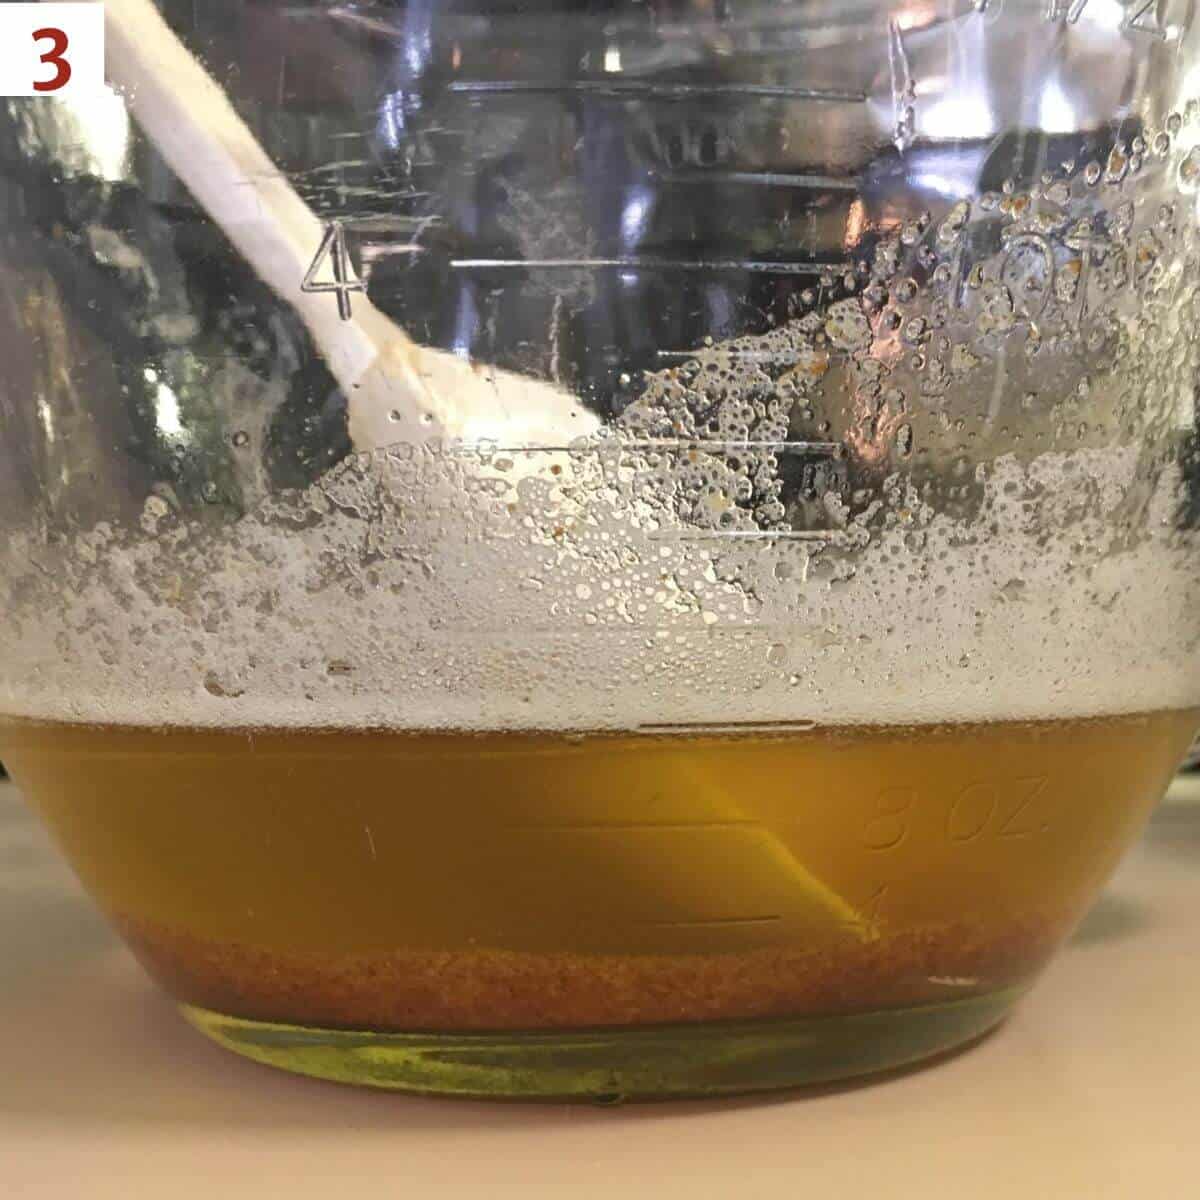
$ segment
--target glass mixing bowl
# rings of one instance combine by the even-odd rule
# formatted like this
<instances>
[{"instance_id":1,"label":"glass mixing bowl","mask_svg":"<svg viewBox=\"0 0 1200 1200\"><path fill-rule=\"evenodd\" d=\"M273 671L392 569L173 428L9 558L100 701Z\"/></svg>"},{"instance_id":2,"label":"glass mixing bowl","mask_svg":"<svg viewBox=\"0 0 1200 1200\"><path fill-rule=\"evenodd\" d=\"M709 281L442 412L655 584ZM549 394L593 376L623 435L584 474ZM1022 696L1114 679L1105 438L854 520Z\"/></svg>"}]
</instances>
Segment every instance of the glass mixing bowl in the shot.
<instances>
[{"instance_id":1,"label":"glass mixing bowl","mask_svg":"<svg viewBox=\"0 0 1200 1200\"><path fill-rule=\"evenodd\" d=\"M199 1029L250 1058L329 1078L441 1093L608 1098L760 1089L881 1069L965 1042L999 1021L1083 912L1162 791L1200 721L1197 394L1200 37L1184 0L964 0L837 4L823 0L416 0L346 5L274 0L108 0L108 91L80 101L7 100L0 109L0 753L115 926Z\"/></svg>"}]
</instances>

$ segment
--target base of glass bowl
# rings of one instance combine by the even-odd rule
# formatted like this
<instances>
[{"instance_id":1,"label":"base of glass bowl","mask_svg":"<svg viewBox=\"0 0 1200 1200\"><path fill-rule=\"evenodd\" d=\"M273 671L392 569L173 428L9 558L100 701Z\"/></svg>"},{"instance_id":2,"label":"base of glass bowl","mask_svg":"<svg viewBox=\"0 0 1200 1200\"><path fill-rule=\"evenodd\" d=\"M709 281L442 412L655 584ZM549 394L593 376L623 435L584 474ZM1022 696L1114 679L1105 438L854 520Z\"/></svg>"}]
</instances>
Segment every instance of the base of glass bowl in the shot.
<instances>
[{"instance_id":1,"label":"base of glass bowl","mask_svg":"<svg viewBox=\"0 0 1200 1200\"><path fill-rule=\"evenodd\" d=\"M1025 987L1017 987L946 1003L865 1013L780 1020L554 1032L398 1033L316 1028L236 1018L186 1004L179 1007L187 1021L221 1046L260 1063L327 1080L428 1095L504 1099L589 1101L595 1103L731 1095L846 1079L911 1064L970 1042L1001 1022Z\"/></svg>"}]
</instances>

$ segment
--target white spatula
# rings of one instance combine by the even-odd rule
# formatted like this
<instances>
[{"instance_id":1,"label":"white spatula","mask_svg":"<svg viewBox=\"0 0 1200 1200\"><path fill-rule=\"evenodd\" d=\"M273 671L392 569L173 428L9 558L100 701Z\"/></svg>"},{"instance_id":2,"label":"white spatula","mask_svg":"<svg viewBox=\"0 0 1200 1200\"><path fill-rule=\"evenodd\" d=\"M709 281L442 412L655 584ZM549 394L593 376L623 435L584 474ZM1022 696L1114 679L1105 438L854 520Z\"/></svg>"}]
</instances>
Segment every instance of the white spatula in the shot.
<instances>
[{"instance_id":1,"label":"white spatula","mask_svg":"<svg viewBox=\"0 0 1200 1200\"><path fill-rule=\"evenodd\" d=\"M460 438L470 442L486 439L519 446L562 446L599 428L599 421L559 387L510 372L475 365L452 354L418 345L363 295L354 297L352 316L345 320L333 295L301 291L301 286L327 231L234 110L223 91L163 20L151 0L106 0L107 74L158 151L258 275L301 316L323 358L348 399L350 435L356 450L369 450L399 441Z\"/></svg>"}]
</instances>

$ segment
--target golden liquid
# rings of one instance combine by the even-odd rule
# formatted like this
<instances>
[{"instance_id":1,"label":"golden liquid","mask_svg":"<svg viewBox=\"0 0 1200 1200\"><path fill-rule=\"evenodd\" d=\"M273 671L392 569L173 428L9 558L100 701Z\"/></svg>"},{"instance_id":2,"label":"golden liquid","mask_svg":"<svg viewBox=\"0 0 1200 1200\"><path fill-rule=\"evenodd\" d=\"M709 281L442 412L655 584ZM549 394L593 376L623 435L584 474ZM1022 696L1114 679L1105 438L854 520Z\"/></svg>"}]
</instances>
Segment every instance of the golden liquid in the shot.
<instances>
[{"instance_id":1,"label":"golden liquid","mask_svg":"<svg viewBox=\"0 0 1200 1200\"><path fill-rule=\"evenodd\" d=\"M1193 711L1038 723L655 735L155 730L10 721L0 725L0 755L56 836L84 883L110 914L203 939L285 953L366 955L404 950L461 953L495 950L541 955L711 955L796 946L836 949L952 925L983 941L1038 922L1064 930L1100 886L1165 788L1200 719Z\"/></svg>"}]
</instances>

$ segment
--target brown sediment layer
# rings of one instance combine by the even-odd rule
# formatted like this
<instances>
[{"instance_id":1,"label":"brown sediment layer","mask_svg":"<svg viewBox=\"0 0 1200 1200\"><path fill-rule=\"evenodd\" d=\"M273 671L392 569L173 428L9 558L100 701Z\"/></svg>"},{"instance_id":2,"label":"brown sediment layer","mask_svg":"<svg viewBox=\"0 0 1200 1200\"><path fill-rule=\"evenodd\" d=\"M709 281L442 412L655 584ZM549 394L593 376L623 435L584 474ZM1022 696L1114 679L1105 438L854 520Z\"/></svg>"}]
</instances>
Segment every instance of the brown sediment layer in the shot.
<instances>
[{"instance_id":1,"label":"brown sediment layer","mask_svg":"<svg viewBox=\"0 0 1200 1200\"><path fill-rule=\"evenodd\" d=\"M936 1002L984 993L1023 981L1041 966L1067 931L1062 920L1028 919L985 933L964 923L906 931L856 945L773 947L729 954L620 956L523 953L484 949L465 952L403 951L337 955L272 950L235 942L214 941L125 916L117 924L141 961L179 1000L228 1015L302 1025L399 1031L533 1030L661 1024L847 1013Z\"/></svg>"}]
</instances>

